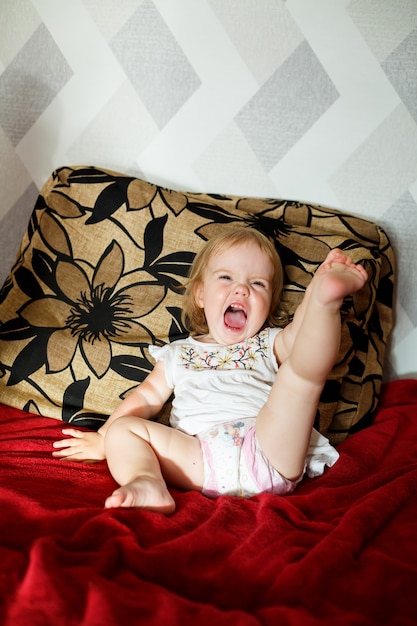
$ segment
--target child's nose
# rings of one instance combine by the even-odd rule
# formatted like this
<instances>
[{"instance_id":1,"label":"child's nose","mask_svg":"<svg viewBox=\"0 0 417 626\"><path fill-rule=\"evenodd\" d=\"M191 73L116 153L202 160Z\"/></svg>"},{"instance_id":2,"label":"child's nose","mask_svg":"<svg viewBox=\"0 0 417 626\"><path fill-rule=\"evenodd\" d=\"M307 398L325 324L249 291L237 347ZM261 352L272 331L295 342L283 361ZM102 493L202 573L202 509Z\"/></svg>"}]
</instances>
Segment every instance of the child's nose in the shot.
<instances>
[{"instance_id":1,"label":"child's nose","mask_svg":"<svg viewBox=\"0 0 417 626\"><path fill-rule=\"evenodd\" d=\"M243 295L247 295L249 292L248 286L244 283L238 283L235 288L235 293L238 293Z\"/></svg>"}]
</instances>

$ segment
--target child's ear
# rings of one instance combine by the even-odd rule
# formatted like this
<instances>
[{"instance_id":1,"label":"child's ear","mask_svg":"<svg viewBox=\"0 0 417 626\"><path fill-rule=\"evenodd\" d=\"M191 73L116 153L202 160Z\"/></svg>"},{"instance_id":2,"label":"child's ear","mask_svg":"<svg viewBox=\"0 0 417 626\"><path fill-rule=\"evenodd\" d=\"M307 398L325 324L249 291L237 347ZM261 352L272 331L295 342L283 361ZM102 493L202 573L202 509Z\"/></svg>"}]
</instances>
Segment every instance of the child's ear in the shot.
<instances>
[{"instance_id":1,"label":"child's ear","mask_svg":"<svg viewBox=\"0 0 417 626\"><path fill-rule=\"evenodd\" d=\"M203 309L203 285L201 281L198 281L194 286L193 293L196 305L200 308Z\"/></svg>"}]
</instances>

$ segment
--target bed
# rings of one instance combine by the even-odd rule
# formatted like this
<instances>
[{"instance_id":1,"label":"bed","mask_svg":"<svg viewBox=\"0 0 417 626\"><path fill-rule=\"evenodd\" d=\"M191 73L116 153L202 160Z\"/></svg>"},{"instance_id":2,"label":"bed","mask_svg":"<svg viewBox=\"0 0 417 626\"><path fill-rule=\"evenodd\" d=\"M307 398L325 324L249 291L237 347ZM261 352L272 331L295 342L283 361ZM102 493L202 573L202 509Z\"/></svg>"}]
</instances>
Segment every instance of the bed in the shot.
<instances>
[{"instance_id":1,"label":"bed","mask_svg":"<svg viewBox=\"0 0 417 626\"><path fill-rule=\"evenodd\" d=\"M241 626L287 624L406 625L417 624L417 379L383 381L386 348L393 323L394 255L385 231L369 221L327 208L290 201L185 192L165 189L138 178L93 167L75 166L56 169L41 190L15 262L0 294L0 463L1 472L0 603L1 624L9 626L31 625L210 624ZM340 247L366 265L370 279L364 288L344 303L341 353L324 389L314 425L336 445L341 459L320 478L305 479L291 496L281 497L265 494L248 499L227 497L211 500L196 492L172 491L178 509L171 517L140 510L104 510L104 498L116 487L104 462L86 464L52 458L52 446L65 424L97 430L118 403L154 366L147 347L182 337L180 285L199 246L216 231L238 224L257 227L274 240L283 261L286 277L284 297L290 317L316 267L331 247ZM166 423L169 407L157 418Z\"/></svg>"}]
</instances>

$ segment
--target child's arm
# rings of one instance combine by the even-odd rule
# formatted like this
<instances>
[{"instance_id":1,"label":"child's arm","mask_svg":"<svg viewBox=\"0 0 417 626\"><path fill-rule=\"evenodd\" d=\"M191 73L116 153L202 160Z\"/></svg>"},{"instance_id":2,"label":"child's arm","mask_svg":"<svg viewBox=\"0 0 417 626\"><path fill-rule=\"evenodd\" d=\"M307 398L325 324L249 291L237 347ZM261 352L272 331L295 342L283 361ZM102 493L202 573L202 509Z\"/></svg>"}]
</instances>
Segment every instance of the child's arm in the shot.
<instances>
[{"instance_id":1,"label":"child's arm","mask_svg":"<svg viewBox=\"0 0 417 626\"><path fill-rule=\"evenodd\" d=\"M62 433L68 437L52 444L57 450L52 453L54 457L78 461L96 461L105 459L104 446L104 436L110 424L120 417L129 415L147 419L154 417L162 408L173 392L166 382L163 363L159 361L146 379L127 396L110 416L98 432L77 430L72 428L63 428Z\"/></svg>"}]
</instances>

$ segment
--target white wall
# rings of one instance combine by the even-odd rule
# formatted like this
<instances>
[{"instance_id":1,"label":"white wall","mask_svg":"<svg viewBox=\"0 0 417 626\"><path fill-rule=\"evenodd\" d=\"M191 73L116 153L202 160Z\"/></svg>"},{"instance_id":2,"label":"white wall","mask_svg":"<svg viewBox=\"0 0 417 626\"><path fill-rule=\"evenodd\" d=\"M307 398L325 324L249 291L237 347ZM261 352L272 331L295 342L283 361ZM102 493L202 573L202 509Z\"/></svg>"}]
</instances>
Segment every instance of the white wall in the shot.
<instances>
[{"instance_id":1,"label":"white wall","mask_svg":"<svg viewBox=\"0 0 417 626\"><path fill-rule=\"evenodd\" d=\"M179 189L298 199L339 208L379 222L391 237L398 261L396 322L388 377L417 375L417 224L417 0L140 0L0 0L0 281L5 278L40 186L55 167L65 164L92 164L130 173Z\"/></svg>"}]
</instances>

